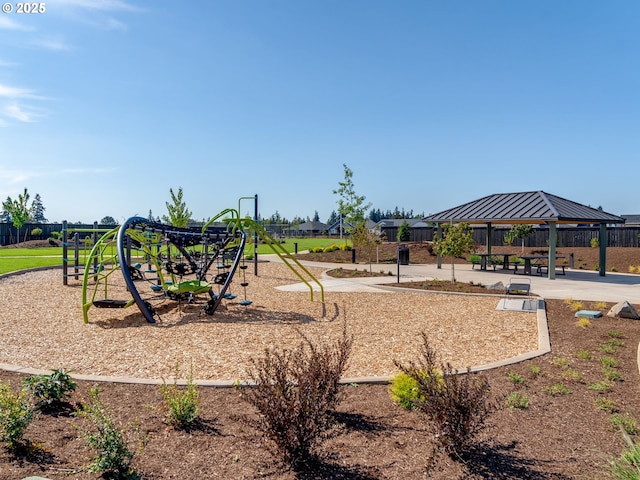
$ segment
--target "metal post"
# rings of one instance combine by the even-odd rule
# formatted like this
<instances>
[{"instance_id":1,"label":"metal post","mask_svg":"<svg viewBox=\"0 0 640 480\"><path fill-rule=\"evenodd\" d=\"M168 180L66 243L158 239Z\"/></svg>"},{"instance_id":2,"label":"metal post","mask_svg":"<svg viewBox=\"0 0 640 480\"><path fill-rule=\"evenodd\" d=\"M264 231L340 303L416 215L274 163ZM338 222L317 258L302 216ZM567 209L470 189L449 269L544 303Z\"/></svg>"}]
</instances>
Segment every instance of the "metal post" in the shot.
<instances>
[{"instance_id":1,"label":"metal post","mask_svg":"<svg viewBox=\"0 0 640 480\"><path fill-rule=\"evenodd\" d=\"M63 277L63 284L64 286L68 285L68 276L67 278L68 270L68 233L67 228L68 224L66 220L63 221L62 236L62 243Z\"/></svg>"},{"instance_id":2,"label":"metal post","mask_svg":"<svg viewBox=\"0 0 640 480\"><path fill-rule=\"evenodd\" d=\"M258 235L257 230L254 230L254 275L258 277ZM254 213L254 220L257 225L258 222L258 196L259 195L255 194Z\"/></svg>"},{"instance_id":3,"label":"metal post","mask_svg":"<svg viewBox=\"0 0 640 480\"><path fill-rule=\"evenodd\" d=\"M607 227L605 223L601 223L599 233L599 246L600 250L599 255L599 276L605 276L606 272L606 258L607 236Z\"/></svg>"},{"instance_id":4,"label":"metal post","mask_svg":"<svg viewBox=\"0 0 640 480\"><path fill-rule=\"evenodd\" d=\"M398 244L397 251L397 282L399 285L400 281L400 247Z\"/></svg>"}]
</instances>

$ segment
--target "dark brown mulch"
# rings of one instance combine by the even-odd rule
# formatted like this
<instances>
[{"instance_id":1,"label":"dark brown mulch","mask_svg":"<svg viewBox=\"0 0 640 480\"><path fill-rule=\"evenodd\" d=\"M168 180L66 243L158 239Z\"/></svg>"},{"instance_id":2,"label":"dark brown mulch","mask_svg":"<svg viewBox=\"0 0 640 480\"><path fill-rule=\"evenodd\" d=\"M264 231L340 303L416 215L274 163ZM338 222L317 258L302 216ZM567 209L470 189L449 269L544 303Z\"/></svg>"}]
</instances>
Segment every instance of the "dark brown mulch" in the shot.
<instances>
[{"instance_id":1,"label":"dark brown mulch","mask_svg":"<svg viewBox=\"0 0 640 480\"><path fill-rule=\"evenodd\" d=\"M344 385L344 398L338 409L334 434L319 448L324 460L311 471L296 473L285 469L274 461L261 437L241 419L246 415L256 415L253 409L242 401L235 389L201 388L201 422L188 432L174 429L163 423L161 412L154 408L162 403L162 394L157 386L101 384L101 400L121 425L137 423L149 441L145 450L136 457L134 464L145 479L221 478L240 479L403 479L426 478L428 468L433 479L579 479L604 478L608 459L619 455L624 446L621 434L611 426L611 414L596 408L597 399L610 399L619 414L628 414L639 421L640 399L638 392L637 342L640 337L640 321L607 318L593 319L586 328L577 326L573 311L564 301L548 301L549 327L553 352L540 358L485 372L492 386L492 396L498 407L489 418L488 427L478 438L477 447L465 462L440 455L431 467L429 459L434 445L431 424L414 412L401 409L390 400L386 385ZM0 480L18 479L31 475L60 479L98 479L99 474L71 473L87 464L91 452L79 436L84 426L81 421L64 410L58 414L40 414L25 433L26 445L14 452L0 447ZM599 359L606 356L614 357L619 363L618 371L624 380L612 382L610 392L600 392L589 387L605 379ZM528 395L530 404L527 409L510 410L505 404L506 396L515 391ZM81 382L69 402L72 406L87 400L90 383ZM17 389L24 375L0 371L0 377ZM620 334L623 344L612 353L603 352L608 342ZM572 393L554 396L544 392L559 383ZM517 386L510 379L515 372L525 381ZM610 308L584 301L584 308Z\"/></svg>"}]
</instances>

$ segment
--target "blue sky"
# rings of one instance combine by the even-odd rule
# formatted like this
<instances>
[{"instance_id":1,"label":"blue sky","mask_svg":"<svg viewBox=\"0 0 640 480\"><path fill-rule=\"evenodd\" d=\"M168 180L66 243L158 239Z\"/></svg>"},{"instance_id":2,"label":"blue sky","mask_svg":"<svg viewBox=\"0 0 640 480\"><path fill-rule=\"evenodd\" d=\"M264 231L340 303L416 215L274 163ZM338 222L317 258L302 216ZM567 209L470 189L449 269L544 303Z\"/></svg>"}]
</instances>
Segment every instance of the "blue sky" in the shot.
<instances>
[{"instance_id":1,"label":"blue sky","mask_svg":"<svg viewBox=\"0 0 640 480\"><path fill-rule=\"evenodd\" d=\"M259 194L261 216L313 216L316 209L324 222L337 206L336 188L344 176L343 163L353 170L355 191L381 210L401 208L430 214L494 193L542 190L616 214L640 213L637 189L640 178L640 3L623 1L483 1L275 0L201 1L49 0L41 14L0 13L0 200L25 189L41 195L48 219L90 222L109 215L121 221L133 215L164 214L170 188L183 187L186 202L197 220L238 205L238 197Z\"/></svg>"}]
</instances>

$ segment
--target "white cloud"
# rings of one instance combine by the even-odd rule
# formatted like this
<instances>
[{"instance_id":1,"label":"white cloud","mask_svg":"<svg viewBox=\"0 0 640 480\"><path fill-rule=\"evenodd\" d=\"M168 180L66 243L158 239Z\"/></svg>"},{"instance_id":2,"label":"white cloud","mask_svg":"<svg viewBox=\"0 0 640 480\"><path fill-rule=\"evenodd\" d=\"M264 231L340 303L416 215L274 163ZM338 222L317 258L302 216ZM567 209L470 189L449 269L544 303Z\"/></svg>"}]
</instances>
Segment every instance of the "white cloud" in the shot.
<instances>
[{"instance_id":1,"label":"white cloud","mask_svg":"<svg viewBox=\"0 0 640 480\"><path fill-rule=\"evenodd\" d=\"M42 176L42 172L38 172L29 170L18 170L6 168L0 168L0 180L9 184L14 184L23 183L29 179L37 177ZM0 167L4 167L1 164Z\"/></svg>"},{"instance_id":2,"label":"white cloud","mask_svg":"<svg viewBox=\"0 0 640 480\"><path fill-rule=\"evenodd\" d=\"M18 103L19 102L12 102L5 105L2 109L2 113L7 117L14 120L25 123L34 123L38 122L47 116L48 112L42 109Z\"/></svg>"},{"instance_id":3,"label":"white cloud","mask_svg":"<svg viewBox=\"0 0 640 480\"><path fill-rule=\"evenodd\" d=\"M31 90L23 88L17 87L13 87L6 85L0 84L0 97L15 98L35 98Z\"/></svg>"},{"instance_id":4,"label":"white cloud","mask_svg":"<svg viewBox=\"0 0 640 480\"><path fill-rule=\"evenodd\" d=\"M27 26L17 22L5 15L0 16L0 29L10 30L27 31L32 31L34 27Z\"/></svg>"},{"instance_id":5,"label":"white cloud","mask_svg":"<svg viewBox=\"0 0 640 480\"><path fill-rule=\"evenodd\" d=\"M73 48L63 40L59 38L53 37L49 37L47 38L43 38L35 39L31 41L31 45L35 46L49 50L56 51L71 51Z\"/></svg>"},{"instance_id":6,"label":"white cloud","mask_svg":"<svg viewBox=\"0 0 640 480\"><path fill-rule=\"evenodd\" d=\"M141 9L122 0L49 0L47 4L56 4L62 6L67 6L93 10L110 11L139 11Z\"/></svg>"}]
</instances>

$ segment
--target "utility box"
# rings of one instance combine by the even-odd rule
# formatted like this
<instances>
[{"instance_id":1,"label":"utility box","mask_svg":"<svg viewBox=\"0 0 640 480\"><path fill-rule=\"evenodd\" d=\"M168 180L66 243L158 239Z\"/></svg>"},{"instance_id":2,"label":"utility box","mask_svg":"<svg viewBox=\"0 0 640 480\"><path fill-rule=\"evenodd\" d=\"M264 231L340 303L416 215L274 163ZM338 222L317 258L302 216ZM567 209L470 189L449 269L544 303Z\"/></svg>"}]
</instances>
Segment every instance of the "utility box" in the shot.
<instances>
[{"instance_id":1,"label":"utility box","mask_svg":"<svg viewBox=\"0 0 640 480\"><path fill-rule=\"evenodd\" d=\"M398 264L401 265L409 265L409 247L405 245L400 245L398 248Z\"/></svg>"}]
</instances>

